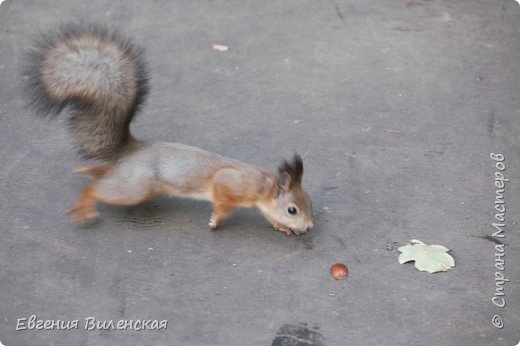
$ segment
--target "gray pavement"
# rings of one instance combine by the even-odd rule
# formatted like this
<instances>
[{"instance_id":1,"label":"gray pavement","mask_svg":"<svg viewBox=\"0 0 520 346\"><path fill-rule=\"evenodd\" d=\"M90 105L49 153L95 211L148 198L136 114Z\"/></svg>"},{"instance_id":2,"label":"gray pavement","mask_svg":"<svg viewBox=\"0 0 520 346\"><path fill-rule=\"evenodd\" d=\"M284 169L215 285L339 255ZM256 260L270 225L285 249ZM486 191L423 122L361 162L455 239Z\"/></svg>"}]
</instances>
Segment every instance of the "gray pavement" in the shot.
<instances>
[{"instance_id":1,"label":"gray pavement","mask_svg":"<svg viewBox=\"0 0 520 346\"><path fill-rule=\"evenodd\" d=\"M406 1L297 0L277 1L37 1L9 0L0 5L0 266L0 342L7 346L42 345L432 345L516 345L520 339L520 149L520 6L513 0ZM304 185L314 201L316 229L307 235L289 237L272 229L254 210L239 210L215 232L208 231L209 203L161 197L132 209L101 205L101 222L83 228L62 215L74 202L87 180L70 169L81 161L70 146L65 116L47 123L25 108L21 92L20 59L33 35L80 16L117 27L145 48L151 71L151 95L132 128L138 138L181 142L272 168L296 150L305 158ZM412 239L449 247L457 266L445 273L431 275L415 270L413 264L399 265L397 248ZM489 153L505 155L506 177L504 238L493 237L496 166ZM88 317L101 321L168 320L167 329L115 330L85 325ZM78 321L77 329L41 330L27 327L33 314L40 321ZM344 282L331 279L328 267L337 261L349 265L350 275ZM491 300L502 286L506 307L499 308ZM505 257L495 256L497 242L505 243ZM494 315L500 316L504 325L500 330L491 323ZM231 47L226 53L211 49L215 43ZM503 272L495 267L496 259L506 258ZM510 281L501 286L494 276L502 274Z\"/></svg>"}]
</instances>

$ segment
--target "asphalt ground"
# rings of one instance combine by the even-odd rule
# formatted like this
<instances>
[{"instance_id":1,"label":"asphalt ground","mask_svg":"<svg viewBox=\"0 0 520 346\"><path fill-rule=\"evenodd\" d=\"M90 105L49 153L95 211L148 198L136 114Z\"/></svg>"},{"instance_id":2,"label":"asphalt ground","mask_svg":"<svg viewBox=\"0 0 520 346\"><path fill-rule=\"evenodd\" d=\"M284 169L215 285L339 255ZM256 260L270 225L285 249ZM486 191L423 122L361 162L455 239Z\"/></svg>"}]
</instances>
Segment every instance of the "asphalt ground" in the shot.
<instances>
[{"instance_id":1,"label":"asphalt ground","mask_svg":"<svg viewBox=\"0 0 520 346\"><path fill-rule=\"evenodd\" d=\"M7 1L0 5L0 342L7 346L42 345L450 345L516 345L520 340L520 238L518 220L520 204L520 5L512 0L465 0L353 1L349 0L223 1ZM162 197L132 208L100 205L101 221L88 226L78 226L62 213L72 206L88 178L72 173L72 167L82 162L72 148L65 116L45 122L23 105L21 60L33 37L64 22L81 18L116 27L145 49L151 72L151 94L131 128L138 138L186 143L270 168L296 151L303 155L305 170L303 185L313 199L316 228L307 235L290 237L274 230L255 210L239 210L215 232L207 230L210 203ZM397 248L413 239L450 248L456 266L445 273L430 274L417 271L411 263L399 265ZM497 200L496 176L504 175L505 226L494 228ZM348 279L335 282L328 269L336 261L349 266ZM500 165L490 157L491 153L504 155ZM213 49L214 43L230 47L226 52ZM109 322L122 323L126 330L113 329ZM142 331L135 321L150 321Z\"/></svg>"}]
</instances>

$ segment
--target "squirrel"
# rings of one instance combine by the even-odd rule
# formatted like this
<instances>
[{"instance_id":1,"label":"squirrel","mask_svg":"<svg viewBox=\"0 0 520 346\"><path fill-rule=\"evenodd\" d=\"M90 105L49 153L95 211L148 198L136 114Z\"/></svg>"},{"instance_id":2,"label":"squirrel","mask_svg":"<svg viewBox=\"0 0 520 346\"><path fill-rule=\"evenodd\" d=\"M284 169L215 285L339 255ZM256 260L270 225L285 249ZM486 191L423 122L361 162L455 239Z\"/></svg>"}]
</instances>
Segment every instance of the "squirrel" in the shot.
<instances>
[{"instance_id":1,"label":"squirrel","mask_svg":"<svg viewBox=\"0 0 520 346\"><path fill-rule=\"evenodd\" d=\"M206 200L211 202L213 211L208 225L213 230L238 207L256 207L274 228L289 235L306 233L314 227L311 199L302 187L303 165L301 157L295 153L291 160L283 160L276 171L232 159L201 149L178 143L148 142L136 139L129 130L132 119L141 107L148 93L148 68L143 56L143 51L119 33L98 25L68 24L36 40L32 49L28 52L25 72L27 84L25 92L29 99L29 105L42 115L57 116L65 107L69 112L70 127L77 149L83 158L101 160L99 165L77 167L74 172L81 172L93 178L93 182L84 188L78 201L66 214L73 214L74 221L84 221L97 218L96 202L125 206L133 206L160 195Z\"/></svg>"}]
</instances>

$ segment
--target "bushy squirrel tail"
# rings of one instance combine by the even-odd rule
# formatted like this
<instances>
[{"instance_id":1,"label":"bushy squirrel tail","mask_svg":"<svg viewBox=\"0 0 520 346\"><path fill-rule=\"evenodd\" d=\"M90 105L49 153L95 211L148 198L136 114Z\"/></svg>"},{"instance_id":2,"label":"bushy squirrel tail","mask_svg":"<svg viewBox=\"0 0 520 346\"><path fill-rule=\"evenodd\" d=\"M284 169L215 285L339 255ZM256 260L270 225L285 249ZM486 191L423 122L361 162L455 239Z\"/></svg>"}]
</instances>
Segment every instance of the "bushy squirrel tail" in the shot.
<instances>
[{"instance_id":1,"label":"bushy squirrel tail","mask_svg":"<svg viewBox=\"0 0 520 346\"><path fill-rule=\"evenodd\" d=\"M143 58L142 50L116 32L97 25L68 24L51 33L39 37L35 42L34 48L28 53L24 73L27 77L26 92L30 99L30 103L40 114L54 116L61 112L67 106L70 112L70 126L80 152L84 157L105 160L117 159L118 154L125 150L133 140L129 130L130 122L144 100L148 92L147 66Z\"/></svg>"}]
</instances>

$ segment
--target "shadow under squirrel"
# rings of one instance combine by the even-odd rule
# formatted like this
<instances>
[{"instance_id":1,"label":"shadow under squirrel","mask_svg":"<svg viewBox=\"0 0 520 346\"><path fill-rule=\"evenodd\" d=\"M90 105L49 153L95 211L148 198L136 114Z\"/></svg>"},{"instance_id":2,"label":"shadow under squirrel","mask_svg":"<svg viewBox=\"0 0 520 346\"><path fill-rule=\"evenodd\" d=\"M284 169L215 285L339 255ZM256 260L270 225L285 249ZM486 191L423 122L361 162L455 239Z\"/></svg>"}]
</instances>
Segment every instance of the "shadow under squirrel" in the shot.
<instances>
[{"instance_id":1,"label":"shadow under squirrel","mask_svg":"<svg viewBox=\"0 0 520 346\"><path fill-rule=\"evenodd\" d=\"M303 164L301 157L296 153L290 161L284 160L275 172L264 168L230 159L201 149L177 143L157 142L153 143L137 140L130 132L129 127L133 117L139 109L148 92L147 68L143 58L142 50L116 32L110 31L101 26L69 24L37 39L34 48L29 52L25 72L27 79L26 92L30 99L30 104L41 114L55 116L67 107L70 117L70 127L80 153L84 158L101 160L101 164L89 167L78 167L75 171L84 173L93 178L93 182L85 187L77 203L66 214L73 214L75 220L82 221L97 217L96 203L99 201L113 205L132 206L162 194L211 201L214 208L208 225L212 230L237 207L256 207L275 228L288 234L302 234L313 228L313 221L311 200L302 188Z\"/></svg>"}]
</instances>

